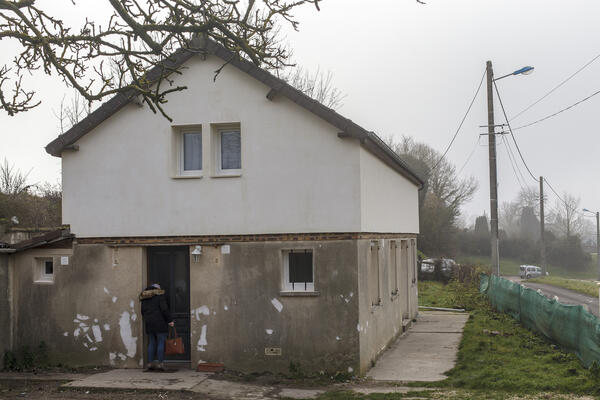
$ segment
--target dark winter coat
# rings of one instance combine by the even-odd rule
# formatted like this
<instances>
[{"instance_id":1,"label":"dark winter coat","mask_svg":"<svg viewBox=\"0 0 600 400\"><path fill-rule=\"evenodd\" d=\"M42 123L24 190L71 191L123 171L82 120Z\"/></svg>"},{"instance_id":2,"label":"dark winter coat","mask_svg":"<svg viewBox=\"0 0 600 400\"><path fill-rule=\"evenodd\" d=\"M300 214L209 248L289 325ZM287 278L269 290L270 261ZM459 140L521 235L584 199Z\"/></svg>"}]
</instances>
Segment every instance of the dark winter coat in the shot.
<instances>
[{"instance_id":1,"label":"dark winter coat","mask_svg":"<svg viewBox=\"0 0 600 400\"><path fill-rule=\"evenodd\" d=\"M161 289L156 289L152 287L148 287L140 294L141 308L142 314L145 324L145 329L146 333L168 333L168 323L173 321L171 316L165 295L165 291Z\"/></svg>"}]
</instances>

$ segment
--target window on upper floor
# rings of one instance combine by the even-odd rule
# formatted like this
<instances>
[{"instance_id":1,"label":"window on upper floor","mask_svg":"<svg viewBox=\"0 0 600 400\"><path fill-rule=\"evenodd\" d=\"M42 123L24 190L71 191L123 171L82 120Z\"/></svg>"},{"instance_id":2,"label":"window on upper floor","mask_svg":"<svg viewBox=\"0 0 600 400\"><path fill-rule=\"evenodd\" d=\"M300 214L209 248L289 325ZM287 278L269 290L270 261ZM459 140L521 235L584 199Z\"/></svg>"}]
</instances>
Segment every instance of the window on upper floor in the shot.
<instances>
[{"instance_id":1,"label":"window on upper floor","mask_svg":"<svg viewBox=\"0 0 600 400\"><path fill-rule=\"evenodd\" d=\"M177 163L175 175L179 177L201 177L203 168L203 145L202 130L200 126L194 126L192 127L183 127L175 129L176 151L176 155Z\"/></svg>"},{"instance_id":2,"label":"window on upper floor","mask_svg":"<svg viewBox=\"0 0 600 400\"><path fill-rule=\"evenodd\" d=\"M314 292L315 288L314 275L313 252L311 249L297 249L293 250L285 250L283 253L283 290L291 292Z\"/></svg>"},{"instance_id":3,"label":"window on upper floor","mask_svg":"<svg viewBox=\"0 0 600 400\"><path fill-rule=\"evenodd\" d=\"M213 124L213 136L214 144L213 148L214 160L214 172L213 176L218 177L238 176L241 175L242 165L241 136L241 130L239 124Z\"/></svg>"}]
</instances>

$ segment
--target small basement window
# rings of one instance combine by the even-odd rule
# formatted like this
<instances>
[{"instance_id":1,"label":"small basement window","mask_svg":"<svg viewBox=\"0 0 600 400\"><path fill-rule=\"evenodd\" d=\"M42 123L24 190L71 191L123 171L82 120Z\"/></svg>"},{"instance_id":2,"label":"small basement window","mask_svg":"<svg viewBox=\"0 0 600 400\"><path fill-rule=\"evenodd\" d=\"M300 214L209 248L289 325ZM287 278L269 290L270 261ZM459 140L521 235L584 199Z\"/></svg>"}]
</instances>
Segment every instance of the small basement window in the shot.
<instances>
[{"instance_id":1,"label":"small basement window","mask_svg":"<svg viewBox=\"0 0 600 400\"><path fill-rule=\"evenodd\" d=\"M54 283L54 262L52 258L35 258L34 271L34 281L37 283Z\"/></svg>"},{"instance_id":2,"label":"small basement window","mask_svg":"<svg viewBox=\"0 0 600 400\"><path fill-rule=\"evenodd\" d=\"M314 275L313 252L309 249L302 249L300 250L288 250L284 251L284 274L283 291L303 292L314 292Z\"/></svg>"}]
</instances>

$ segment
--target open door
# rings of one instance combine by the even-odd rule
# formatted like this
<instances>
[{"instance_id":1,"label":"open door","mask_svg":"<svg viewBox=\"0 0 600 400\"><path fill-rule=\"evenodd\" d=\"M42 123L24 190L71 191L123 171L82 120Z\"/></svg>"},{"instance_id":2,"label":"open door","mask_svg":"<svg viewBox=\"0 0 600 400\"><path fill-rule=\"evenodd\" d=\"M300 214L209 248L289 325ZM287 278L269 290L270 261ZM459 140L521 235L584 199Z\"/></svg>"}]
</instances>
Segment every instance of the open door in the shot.
<instances>
[{"instance_id":1,"label":"open door","mask_svg":"<svg viewBox=\"0 0 600 400\"><path fill-rule=\"evenodd\" d=\"M169 356L165 356L165 361L181 363L190 362L190 282L189 249L186 245L177 247L165 246L163 247L154 247L148 248L148 284L158 282L165 291L171 314L175 321L175 325L178 335L182 337L185 348L185 353L181 355Z\"/></svg>"}]
</instances>

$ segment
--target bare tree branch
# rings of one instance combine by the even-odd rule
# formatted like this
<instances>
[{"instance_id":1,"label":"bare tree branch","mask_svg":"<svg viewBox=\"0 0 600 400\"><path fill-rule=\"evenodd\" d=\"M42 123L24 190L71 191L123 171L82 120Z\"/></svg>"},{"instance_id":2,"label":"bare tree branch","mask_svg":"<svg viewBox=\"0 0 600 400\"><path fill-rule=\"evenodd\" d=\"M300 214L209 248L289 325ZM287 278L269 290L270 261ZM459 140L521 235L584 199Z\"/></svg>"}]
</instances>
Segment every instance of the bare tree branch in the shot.
<instances>
[{"instance_id":1,"label":"bare tree branch","mask_svg":"<svg viewBox=\"0 0 600 400\"><path fill-rule=\"evenodd\" d=\"M108 20L102 24L87 19L79 30L69 26L57 16L50 15L33 0L0 0L0 38L17 42L20 46L10 63L0 66L0 109L11 115L30 110L40 104L36 97L36 90L23 87L24 77L36 70L48 75L58 75L68 87L75 89L86 102L92 103L120 93L139 97L154 112L159 112L168 118L163 108L169 94L183 90L185 86L176 86L168 76L180 70L168 66L171 55L178 49L191 49L193 39L200 37L216 42L234 53L236 57L245 58L262 67L276 70L289 66L290 52L278 40L280 24L288 24L297 30L298 22L292 14L297 7L312 4L319 10L319 0L183 0L108 0L114 11ZM147 74L154 67L159 67L161 73L151 81ZM55 0L74 6L76 0Z\"/></svg>"}]
</instances>

